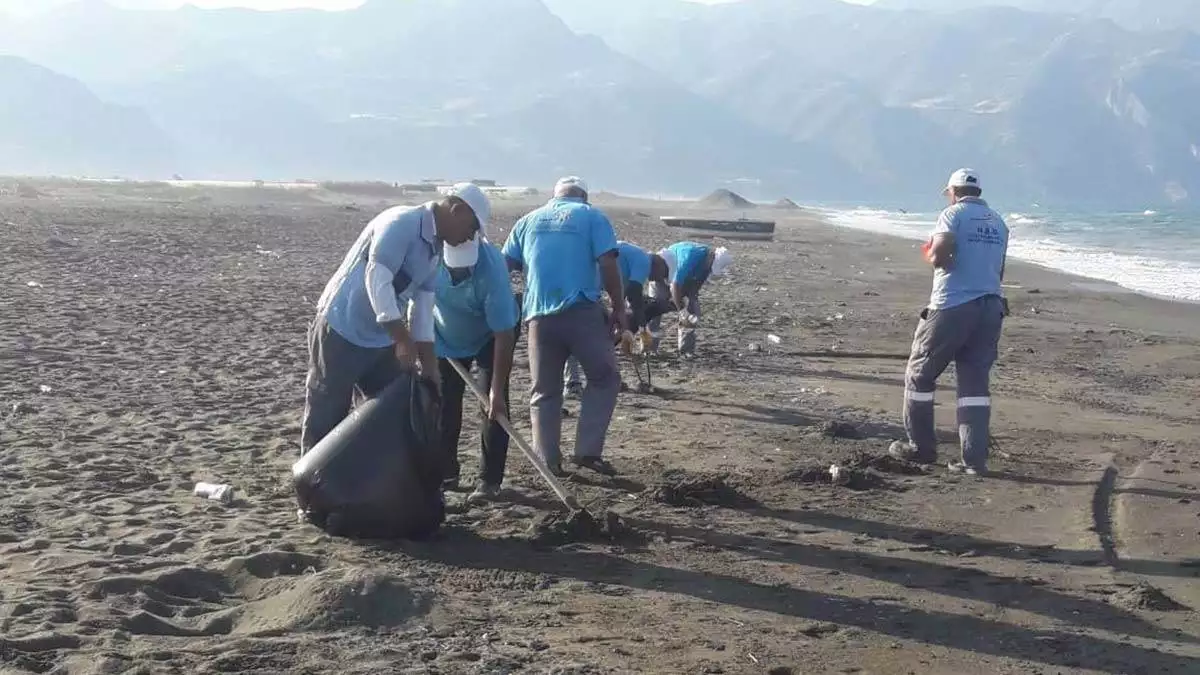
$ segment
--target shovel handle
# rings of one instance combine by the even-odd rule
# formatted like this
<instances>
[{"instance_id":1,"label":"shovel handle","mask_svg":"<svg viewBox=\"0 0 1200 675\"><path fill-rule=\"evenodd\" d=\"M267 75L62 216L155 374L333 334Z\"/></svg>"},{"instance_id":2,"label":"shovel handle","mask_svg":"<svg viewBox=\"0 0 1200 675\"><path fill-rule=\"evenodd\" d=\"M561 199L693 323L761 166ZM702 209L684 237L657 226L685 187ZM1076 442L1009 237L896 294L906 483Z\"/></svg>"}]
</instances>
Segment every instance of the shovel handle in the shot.
<instances>
[{"instance_id":1,"label":"shovel handle","mask_svg":"<svg viewBox=\"0 0 1200 675\"><path fill-rule=\"evenodd\" d=\"M529 444L514 429L509 419L505 416L498 416L497 421L547 483L558 498L571 510L582 510L580 504L565 488L549 469ZM447 359L456 372L472 391L485 411L489 408L489 398L478 384L458 361L454 359Z\"/></svg>"}]
</instances>

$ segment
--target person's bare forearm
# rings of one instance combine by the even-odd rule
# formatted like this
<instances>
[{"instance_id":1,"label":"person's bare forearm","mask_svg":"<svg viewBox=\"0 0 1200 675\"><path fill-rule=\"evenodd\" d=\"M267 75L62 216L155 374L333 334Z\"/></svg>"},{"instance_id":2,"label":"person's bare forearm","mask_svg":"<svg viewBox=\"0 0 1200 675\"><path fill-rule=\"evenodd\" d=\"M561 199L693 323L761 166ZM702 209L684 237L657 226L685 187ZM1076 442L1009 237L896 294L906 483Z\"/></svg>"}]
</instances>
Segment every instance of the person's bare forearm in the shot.
<instances>
[{"instance_id":1,"label":"person's bare forearm","mask_svg":"<svg viewBox=\"0 0 1200 675\"><path fill-rule=\"evenodd\" d=\"M623 317L627 310L620 275L615 256L607 255L600 259L601 278L605 289L611 301L614 314Z\"/></svg>"},{"instance_id":2,"label":"person's bare forearm","mask_svg":"<svg viewBox=\"0 0 1200 675\"><path fill-rule=\"evenodd\" d=\"M493 368L491 387L491 393L493 400L503 400L504 389L510 377L512 368L515 343L515 330L509 330L497 332L494 337Z\"/></svg>"},{"instance_id":3,"label":"person's bare forearm","mask_svg":"<svg viewBox=\"0 0 1200 675\"><path fill-rule=\"evenodd\" d=\"M684 298L683 288L681 284L673 282L670 287L671 294L671 298L676 310L681 311L686 309Z\"/></svg>"}]
</instances>

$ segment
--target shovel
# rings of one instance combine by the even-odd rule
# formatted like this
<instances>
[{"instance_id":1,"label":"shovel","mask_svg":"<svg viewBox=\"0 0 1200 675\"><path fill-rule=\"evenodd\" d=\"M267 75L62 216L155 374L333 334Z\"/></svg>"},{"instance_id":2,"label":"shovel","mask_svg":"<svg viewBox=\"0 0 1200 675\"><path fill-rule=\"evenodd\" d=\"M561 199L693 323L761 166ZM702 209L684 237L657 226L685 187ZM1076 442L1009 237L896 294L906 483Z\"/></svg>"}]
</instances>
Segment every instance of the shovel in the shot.
<instances>
[{"instance_id":1,"label":"shovel","mask_svg":"<svg viewBox=\"0 0 1200 675\"><path fill-rule=\"evenodd\" d=\"M574 496L569 493L549 469L533 449L514 429L509 419L505 416L499 416L497 421L508 435L515 443L560 500L573 512L587 512L579 503ZM487 395L461 364L456 359L447 359L456 372L473 392L483 408L487 410L489 403L489 399Z\"/></svg>"}]
</instances>

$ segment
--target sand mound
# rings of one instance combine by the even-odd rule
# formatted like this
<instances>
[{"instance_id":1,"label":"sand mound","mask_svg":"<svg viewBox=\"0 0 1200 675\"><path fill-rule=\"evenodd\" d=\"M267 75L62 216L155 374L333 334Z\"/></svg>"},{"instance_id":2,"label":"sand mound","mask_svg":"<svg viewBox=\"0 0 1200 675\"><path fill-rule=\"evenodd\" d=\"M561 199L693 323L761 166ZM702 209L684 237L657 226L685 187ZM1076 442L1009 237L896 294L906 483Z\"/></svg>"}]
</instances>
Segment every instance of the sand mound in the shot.
<instances>
[{"instance_id":1,"label":"sand mound","mask_svg":"<svg viewBox=\"0 0 1200 675\"><path fill-rule=\"evenodd\" d=\"M929 473L928 468L916 463L898 459L886 454L878 455L860 453L846 461L845 465L857 469L871 469L883 473L903 475L925 475Z\"/></svg>"},{"instance_id":2,"label":"sand mound","mask_svg":"<svg viewBox=\"0 0 1200 675\"><path fill-rule=\"evenodd\" d=\"M700 208L722 209L745 209L754 208L756 205L738 194L726 189L718 189L696 203Z\"/></svg>"},{"instance_id":3,"label":"sand mound","mask_svg":"<svg viewBox=\"0 0 1200 675\"><path fill-rule=\"evenodd\" d=\"M1110 598L1110 602L1119 607L1130 610L1145 610L1166 612L1183 611L1189 608L1172 599L1161 590L1148 584L1144 583L1115 592Z\"/></svg>"},{"instance_id":4,"label":"sand mound","mask_svg":"<svg viewBox=\"0 0 1200 675\"><path fill-rule=\"evenodd\" d=\"M802 207L793 201L787 198L783 198L774 203L774 207L779 209L794 210L800 210Z\"/></svg>"},{"instance_id":5,"label":"sand mound","mask_svg":"<svg viewBox=\"0 0 1200 675\"><path fill-rule=\"evenodd\" d=\"M885 485L884 479L872 471L857 467L839 464L840 469L836 482L828 466L809 465L789 472L783 476L785 480L804 484L821 485L834 485L852 490L865 491L879 488Z\"/></svg>"},{"instance_id":6,"label":"sand mound","mask_svg":"<svg viewBox=\"0 0 1200 675\"><path fill-rule=\"evenodd\" d=\"M560 546L572 543L590 542L613 543L624 541L637 541L641 535L616 514L611 512L606 512L598 518L585 511L575 511L570 513L554 512L535 520L530 527L531 540L537 544L549 546Z\"/></svg>"},{"instance_id":7,"label":"sand mound","mask_svg":"<svg viewBox=\"0 0 1200 675\"><path fill-rule=\"evenodd\" d=\"M707 505L739 508L754 507L759 503L728 482L726 477L718 475L699 475L680 470L669 470L662 475L661 481L650 489L649 498L657 502L678 507L697 507Z\"/></svg>"},{"instance_id":8,"label":"sand mound","mask_svg":"<svg viewBox=\"0 0 1200 675\"><path fill-rule=\"evenodd\" d=\"M299 631L316 631L356 626L374 628L398 626L428 611L428 599L415 593L393 579L359 570L328 570L321 559L299 553L270 551L228 561L221 573L194 567L181 567L142 574L106 577L90 585L88 597L127 609L118 620L119 627L130 634L159 636L268 635Z\"/></svg>"}]
</instances>

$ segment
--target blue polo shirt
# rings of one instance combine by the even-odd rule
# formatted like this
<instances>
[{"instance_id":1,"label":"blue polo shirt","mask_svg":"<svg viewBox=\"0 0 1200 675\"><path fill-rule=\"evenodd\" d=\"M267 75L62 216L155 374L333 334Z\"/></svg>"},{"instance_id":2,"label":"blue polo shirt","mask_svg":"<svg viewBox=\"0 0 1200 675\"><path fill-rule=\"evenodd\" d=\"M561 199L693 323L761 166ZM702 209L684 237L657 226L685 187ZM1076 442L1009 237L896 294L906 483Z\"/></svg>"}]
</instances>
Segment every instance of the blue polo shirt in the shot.
<instances>
[{"instance_id":1,"label":"blue polo shirt","mask_svg":"<svg viewBox=\"0 0 1200 675\"><path fill-rule=\"evenodd\" d=\"M622 286L632 282L645 286L648 282L651 271L651 257L649 253L636 245L625 241L617 241L618 265L622 280Z\"/></svg>"},{"instance_id":2,"label":"blue polo shirt","mask_svg":"<svg viewBox=\"0 0 1200 675\"><path fill-rule=\"evenodd\" d=\"M692 242L679 242L667 248L675 254L677 263L670 282L677 284L686 284L690 282L704 282L707 278L709 270L705 269L705 263L710 250L708 246Z\"/></svg>"},{"instance_id":3,"label":"blue polo shirt","mask_svg":"<svg viewBox=\"0 0 1200 675\"><path fill-rule=\"evenodd\" d=\"M600 210L578 199L557 198L520 219L513 228L503 250L505 256L523 266L526 284L523 314L526 320L560 313L580 302L598 302L601 294L597 261L599 257L618 248L615 233L609 220Z\"/></svg>"},{"instance_id":4,"label":"blue polo shirt","mask_svg":"<svg viewBox=\"0 0 1200 675\"><path fill-rule=\"evenodd\" d=\"M518 313L515 296L511 288L507 266L503 256L493 244L485 241L480 244L478 261L469 276L458 284L454 283L447 268L441 264L436 274L436 289L434 310L435 352L439 358L464 358L476 356L487 344L495 333L514 328L518 322Z\"/></svg>"},{"instance_id":5,"label":"blue polo shirt","mask_svg":"<svg viewBox=\"0 0 1200 675\"><path fill-rule=\"evenodd\" d=\"M363 230L326 286L318 302L318 315L323 315L329 326L347 341L364 348L383 348L393 345L393 339L386 329L377 322L366 288L366 263L370 260L393 271L397 276L398 304L403 309L417 291L434 292L434 279L442 244L437 240L432 202L417 207L403 206L393 207L376 216Z\"/></svg>"},{"instance_id":6,"label":"blue polo shirt","mask_svg":"<svg viewBox=\"0 0 1200 675\"><path fill-rule=\"evenodd\" d=\"M936 269L929 307L933 309L948 309L988 295L1001 295L1002 272L1005 262L1009 238L1009 232L1005 222L982 198L966 197L944 210L939 218L933 234L949 233L954 235L955 249L953 264L950 269Z\"/></svg>"}]
</instances>

